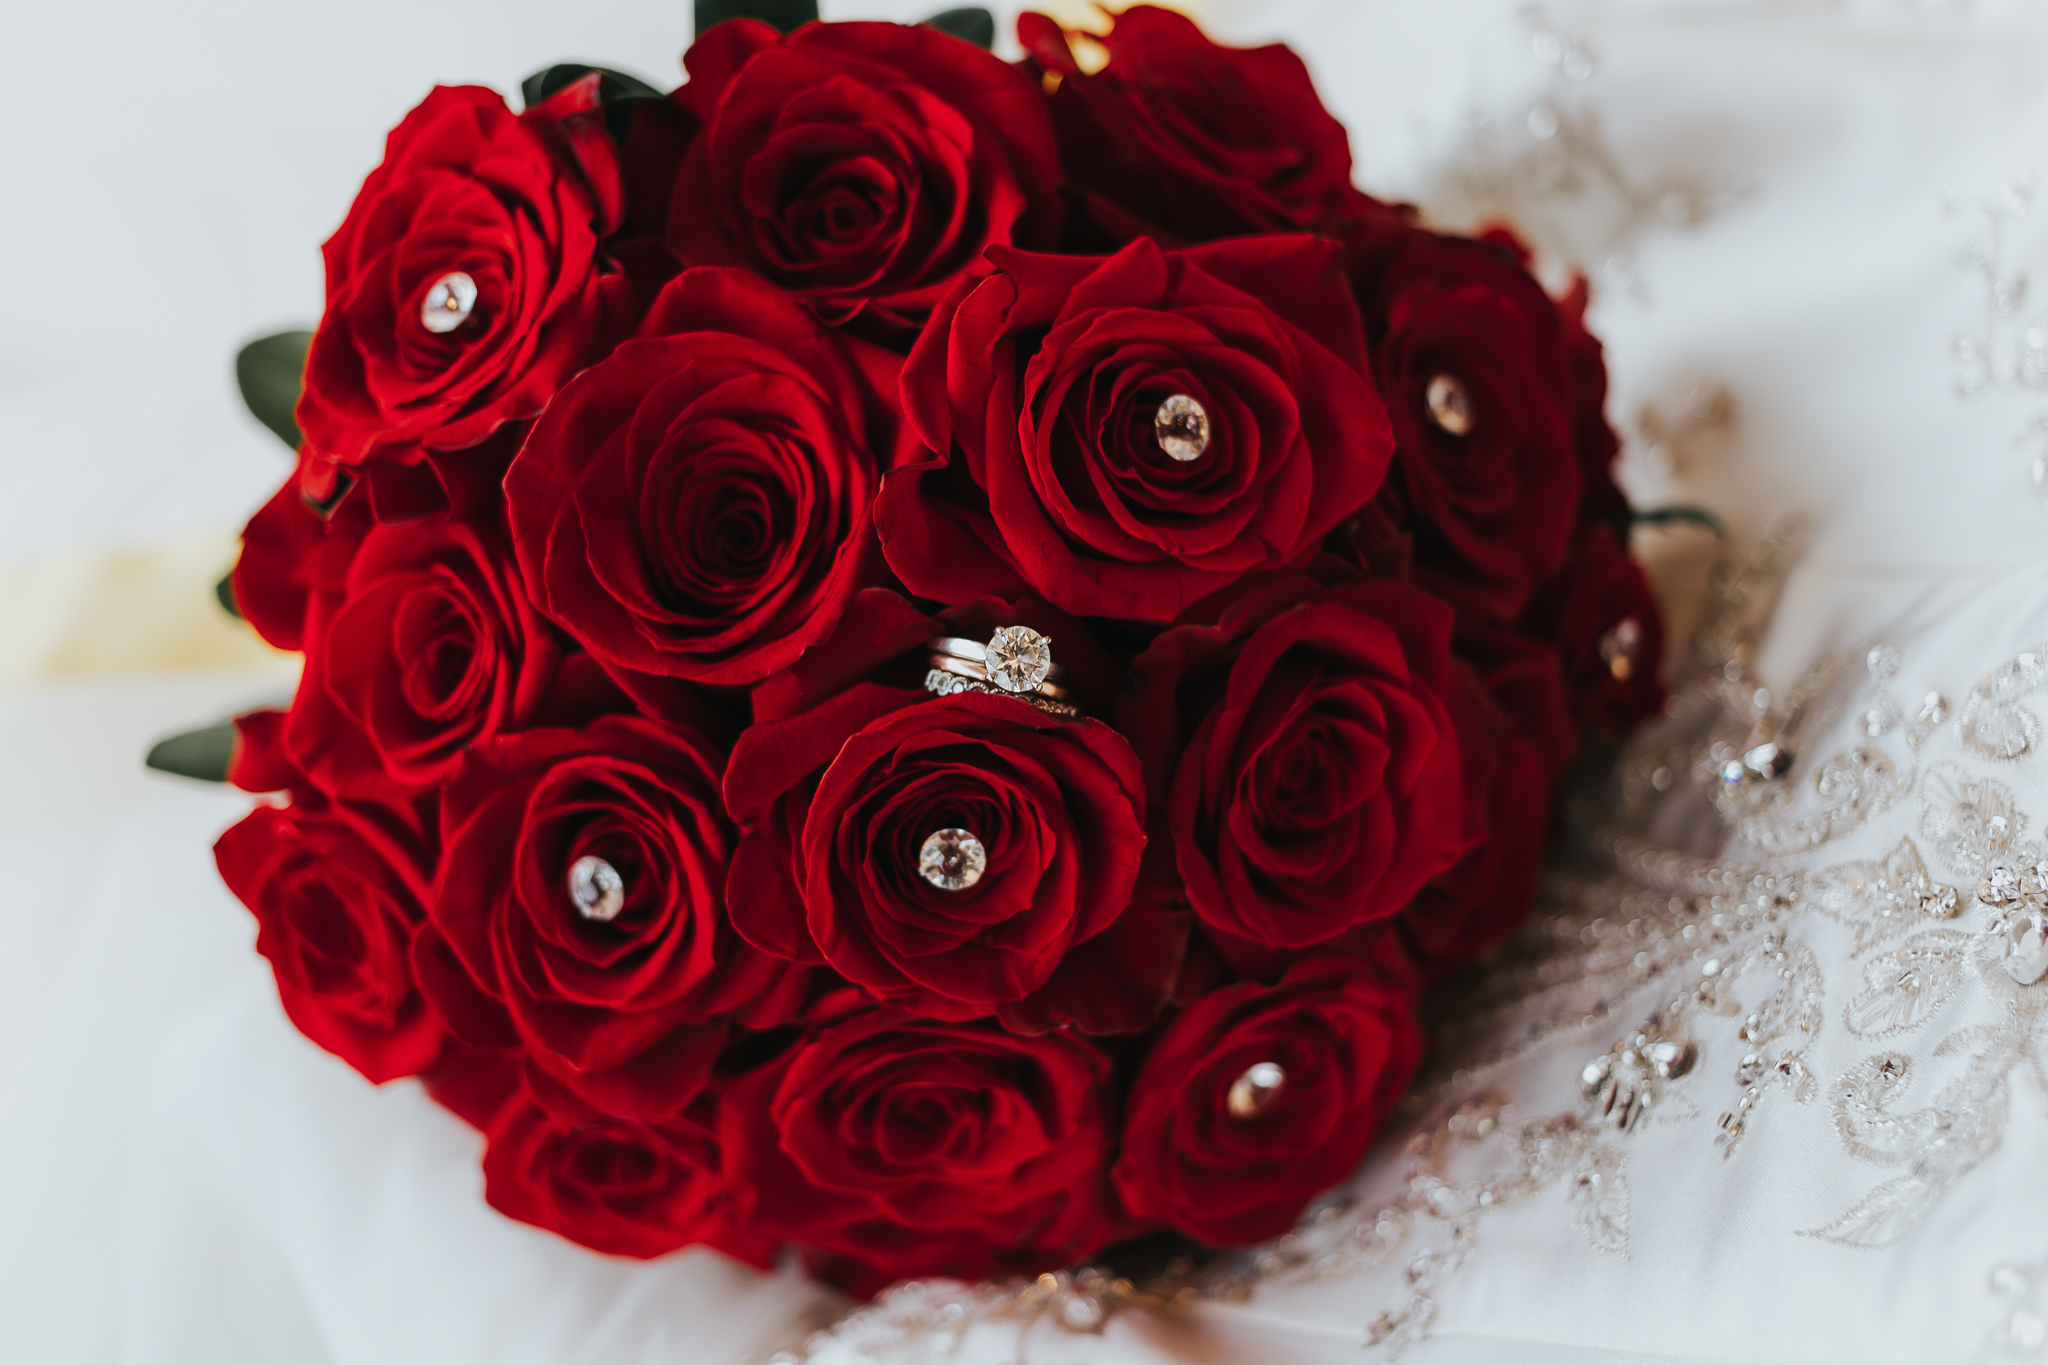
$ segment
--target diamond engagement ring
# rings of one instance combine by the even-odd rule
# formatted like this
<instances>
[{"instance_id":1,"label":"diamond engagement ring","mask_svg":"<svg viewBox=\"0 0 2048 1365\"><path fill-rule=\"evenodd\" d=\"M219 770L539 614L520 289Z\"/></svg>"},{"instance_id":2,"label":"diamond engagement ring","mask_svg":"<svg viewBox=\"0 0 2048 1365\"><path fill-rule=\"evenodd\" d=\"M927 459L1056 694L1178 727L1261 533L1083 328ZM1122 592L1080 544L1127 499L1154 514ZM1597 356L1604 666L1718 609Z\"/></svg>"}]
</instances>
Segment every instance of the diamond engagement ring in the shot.
<instances>
[{"instance_id":1,"label":"diamond engagement ring","mask_svg":"<svg viewBox=\"0 0 2048 1365\"><path fill-rule=\"evenodd\" d=\"M969 691L1011 696L1052 715L1069 718L1080 715L1064 685L1066 670L1051 660L1050 639L1022 625L998 628L986 644L961 637L942 637L933 641L925 688L941 697Z\"/></svg>"}]
</instances>

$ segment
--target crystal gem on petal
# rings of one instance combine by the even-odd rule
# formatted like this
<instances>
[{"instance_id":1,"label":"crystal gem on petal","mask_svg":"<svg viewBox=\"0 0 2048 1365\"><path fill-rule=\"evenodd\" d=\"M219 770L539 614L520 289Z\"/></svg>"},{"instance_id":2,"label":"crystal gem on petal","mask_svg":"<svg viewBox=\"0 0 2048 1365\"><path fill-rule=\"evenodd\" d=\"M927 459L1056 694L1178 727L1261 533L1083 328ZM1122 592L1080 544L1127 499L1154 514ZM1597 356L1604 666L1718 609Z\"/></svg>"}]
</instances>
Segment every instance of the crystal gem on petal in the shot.
<instances>
[{"instance_id":1,"label":"crystal gem on petal","mask_svg":"<svg viewBox=\"0 0 2048 1365\"><path fill-rule=\"evenodd\" d=\"M987 856L985 847L970 831L958 828L946 828L934 832L924 841L919 854L919 873L931 885L949 891L965 889L977 884L986 870Z\"/></svg>"},{"instance_id":2,"label":"crystal gem on petal","mask_svg":"<svg viewBox=\"0 0 2048 1365\"><path fill-rule=\"evenodd\" d=\"M1232 1117L1240 1119L1252 1118L1266 1111L1278 1099L1286 1078L1282 1067L1272 1062L1259 1062L1250 1067L1233 1082L1227 1094L1227 1108Z\"/></svg>"},{"instance_id":3,"label":"crystal gem on petal","mask_svg":"<svg viewBox=\"0 0 2048 1365\"><path fill-rule=\"evenodd\" d=\"M599 857L587 855L577 859L569 869L568 888L571 901L583 918L608 923L622 911L625 898L624 884L620 873L607 861Z\"/></svg>"},{"instance_id":4,"label":"crystal gem on petal","mask_svg":"<svg viewBox=\"0 0 2048 1365\"><path fill-rule=\"evenodd\" d=\"M2014 915L2006 928L2007 950L2002 965L2013 979L2023 985L2032 985L2048 973L2048 914L2036 913Z\"/></svg>"},{"instance_id":5,"label":"crystal gem on petal","mask_svg":"<svg viewBox=\"0 0 2048 1365\"><path fill-rule=\"evenodd\" d=\"M421 323L430 333L443 334L456 330L471 317L478 295L478 289L472 277L464 272L456 271L445 274L436 280L426 293L421 309Z\"/></svg>"},{"instance_id":6,"label":"crystal gem on petal","mask_svg":"<svg viewBox=\"0 0 2048 1365\"><path fill-rule=\"evenodd\" d=\"M1202 404L1190 395L1175 393L1161 403L1154 416L1154 436L1162 451L1177 462L1192 462L1204 454L1210 442L1210 429L1208 416Z\"/></svg>"},{"instance_id":7,"label":"crystal gem on petal","mask_svg":"<svg viewBox=\"0 0 2048 1365\"><path fill-rule=\"evenodd\" d=\"M2020 875L2016 870L2000 863L1991 867L1977 888L1976 897L1983 904L1993 907L2001 907L2013 904L2020 899L2021 893Z\"/></svg>"},{"instance_id":8,"label":"crystal gem on petal","mask_svg":"<svg viewBox=\"0 0 2048 1365\"><path fill-rule=\"evenodd\" d=\"M1430 419L1439 428L1451 436L1462 437L1470 433L1475 423L1475 416L1469 392L1462 380L1446 372L1431 376L1425 391L1425 402Z\"/></svg>"},{"instance_id":9,"label":"crystal gem on petal","mask_svg":"<svg viewBox=\"0 0 2048 1365\"><path fill-rule=\"evenodd\" d=\"M1624 618L1599 639L1599 653L1616 682L1626 682L1631 678L1637 663L1637 657L1642 645L1643 629L1637 618L1630 616Z\"/></svg>"},{"instance_id":10,"label":"crystal gem on petal","mask_svg":"<svg viewBox=\"0 0 2048 1365\"><path fill-rule=\"evenodd\" d=\"M1025 694L1036 692L1048 675L1052 664L1050 640L1027 627L1011 626L996 629L985 651L986 669L990 680L1007 692Z\"/></svg>"}]
</instances>

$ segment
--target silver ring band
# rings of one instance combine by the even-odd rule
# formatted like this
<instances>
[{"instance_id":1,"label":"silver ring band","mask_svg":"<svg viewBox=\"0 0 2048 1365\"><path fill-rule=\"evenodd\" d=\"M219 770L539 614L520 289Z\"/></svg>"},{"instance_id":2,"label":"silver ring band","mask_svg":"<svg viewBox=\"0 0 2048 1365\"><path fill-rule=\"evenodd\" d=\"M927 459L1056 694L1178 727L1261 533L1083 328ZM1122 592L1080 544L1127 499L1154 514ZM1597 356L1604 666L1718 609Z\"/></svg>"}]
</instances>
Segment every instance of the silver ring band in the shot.
<instances>
[{"instance_id":1,"label":"silver ring band","mask_svg":"<svg viewBox=\"0 0 2048 1365\"><path fill-rule=\"evenodd\" d=\"M1048 695L1048 691L1057 691L1064 695L1066 690L1041 688L1039 692L1031 694L1010 693L985 680L966 676L934 667L928 672L925 682L926 690L943 697L969 692L1007 697L1031 706L1047 714L1067 719L1076 718L1082 714L1078 708L1067 702Z\"/></svg>"}]
</instances>

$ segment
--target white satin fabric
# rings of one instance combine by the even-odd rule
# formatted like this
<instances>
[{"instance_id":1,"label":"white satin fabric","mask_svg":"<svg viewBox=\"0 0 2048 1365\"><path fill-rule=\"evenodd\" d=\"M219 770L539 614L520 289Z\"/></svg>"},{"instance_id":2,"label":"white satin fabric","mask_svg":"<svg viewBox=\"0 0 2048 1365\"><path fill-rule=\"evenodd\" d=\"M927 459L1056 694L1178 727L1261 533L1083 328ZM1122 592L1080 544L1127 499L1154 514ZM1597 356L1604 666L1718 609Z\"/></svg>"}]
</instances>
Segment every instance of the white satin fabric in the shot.
<instances>
[{"instance_id":1,"label":"white satin fabric","mask_svg":"<svg viewBox=\"0 0 2048 1365\"><path fill-rule=\"evenodd\" d=\"M1893 688L1910 705L1931 688L1958 704L1980 677L2047 634L2044 517L2027 473L2040 397L2017 373L2040 310L2009 279L2048 268L2048 200L2016 218L2006 188L2048 158L2048 12L2023 0L1623 0L1525 5L1506 0L1210 0L1201 13L1219 38L1294 41L1352 131L1362 184L1461 226L1500 216L1523 226L1550 272L1589 267L1636 501L1704 505L1746 546L1782 511L1808 512L1816 533L1761 650L1759 681L1779 690L1827 653L1883 636L1905 659ZM373 1089L290 1031L206 849L239 800L136 768L147 740L250 700L269 683L224 677L19 688L0 695L6 887L0 918L0 1358L39 1361L747 1365L802 1337L831 1303L793 1276L759 1277L701 1253L644 1265L595 1255L498 1217L481 1204L476 1137L405 1083ZM42 133L0 151L49 208L0 223L7 261L77 261L78 275L12 264L0 286L12 317L0 446L12 496L0 511L0 559L232 524L283 470L234 409L222 359L248 332L310 319L318 308L317 244L378 152L377 138L433 80L482 79L508 90L528 68L569 55L662 75L684 39L679 5L615 15L528 3L253 7L220 2L190 14L128 6L125 24L49 6L5 15ZM1465 1265L1433 1291L1435 1322L1400 1358L1419 1362L1966 1361L2030 1342L1984 1279L1994 1261L2048 1257L2041 1092L2019 1076L2002 1144L1890 1250L1852 1249L1798 1235L1846 1209L1885 1173L1844 1156L1826 1098L1771 1097L1733 1159L1708 1140L1729 1088L1728 1037L1704 1039L1695 1124L1652 1125L1620 1138L1631 1200L1626 1254L1589 1246L1554 1190L1490 1215ZM978 1331L955 1358L977 1365L1360 1360L1371 1319L1405 1302L1407 1261L1169 1318L1124 1313L1101 1336ZM1829 996L1813 1068L1822 1088L1869 1050L1842 1022L1867 964L1817 928ZM1499 1078L1523 1116L1571 1112L1594 1031ZM1926 786L1806 863L1879 857L1923 817ZM2004 773L2021 810L2048 818L2037 754ZM1994 237L2003 311L1957 256ZM826 5L828 17L917 17L931 4ZM1959 336L1993 359L1990 379L1966 399ZM1369 1163L1364 1189L1398 1185L1404 1157L1390 1146ZM111 402L83 397L110 368L137 381ZM80 303L79 281L118 304L118 330ZM91 52L110 52L89 99L72 85ZM1911 753L1886 740L1923 777L1943 738Z\"/></svg>"}]
</instances>

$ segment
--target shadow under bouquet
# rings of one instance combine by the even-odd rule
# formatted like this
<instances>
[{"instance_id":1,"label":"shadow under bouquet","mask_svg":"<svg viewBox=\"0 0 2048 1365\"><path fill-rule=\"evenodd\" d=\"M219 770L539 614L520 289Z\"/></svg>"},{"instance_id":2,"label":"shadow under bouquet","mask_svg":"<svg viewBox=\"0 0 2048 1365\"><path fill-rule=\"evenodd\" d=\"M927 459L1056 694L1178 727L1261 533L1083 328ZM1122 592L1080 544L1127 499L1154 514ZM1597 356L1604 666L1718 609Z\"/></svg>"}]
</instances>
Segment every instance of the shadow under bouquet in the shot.
<instances>
[{"instance_id":1,"label":"shadow under bouquet","mask_svg":"<svg viewBox=\"0 0 2048 1365\"><path fill-rule=\"evenodd\" d=\"M1616 735L1660 707L1660 624L1627 542L1600 348L1583 326L1584 290L1551 298L1511 235L1448 235L1354 188L1347 139L1291 51L1218 47L1175 12L1138 6L1091 34L1025 14L1016 64L990 54L985 14L950 12L944 26L726 20L697 38L672 93L608 71L557 66L528 81L522 113L483 87L437 88L399 124L326 253L326 310L301 361L288 337L244 358L281 357L296 470L247 528L231 599L266 640L306 657L290 709L239 716L225 776L265 799L216 848L297 1028L376 1083L409 1076L485 1133L485 1195L498 1210L604 1252L647 1257L699 1242L764 1266L794 1247L816 1273L862 1294L902 1277L1037 1275L1144 1237L1226 1248L1275 1237L1359 1163L1423 1053L1417 997L1529 916L1556 783L1584 732Z\"/></svg>"}]
</instances>

